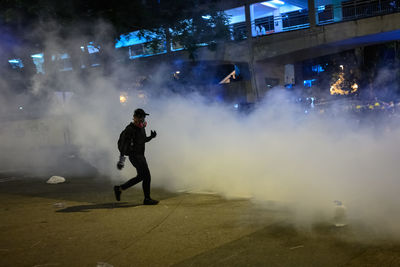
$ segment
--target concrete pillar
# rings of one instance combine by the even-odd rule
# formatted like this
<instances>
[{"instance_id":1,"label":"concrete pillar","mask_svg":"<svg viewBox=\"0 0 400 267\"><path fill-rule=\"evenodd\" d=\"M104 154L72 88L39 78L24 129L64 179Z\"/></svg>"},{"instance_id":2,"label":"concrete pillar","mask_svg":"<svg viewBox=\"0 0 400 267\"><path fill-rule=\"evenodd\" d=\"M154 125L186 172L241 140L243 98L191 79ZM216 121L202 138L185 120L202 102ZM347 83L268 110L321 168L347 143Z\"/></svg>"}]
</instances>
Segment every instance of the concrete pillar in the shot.
<instances>
[{"instance_id":1,"label":"concrete pillar","mask_svg":"<svg viewBox=\"0 0 400 267\"><path fill-rule=\"evenodd\" d=\"M245 7L246 26L247 32L247 37L250 38L257 35L255 24L252 20L253 17L254 19L254 5L248 4L246 4Z\"/></svg>"},{"instance_id":2,"label":"concrete pillar","mask_svg":"<svg viewBox=\"0 0 400 267\"><path fill-rule=\"evenodd\" d=\"M274 32L281 32L283 30L283 26L282 17L280 11L280 10L278 7L276 10L275 9L273 13L274 19Z\"/></svg>"},{"instance_id":3,"label":"concrete pillar","mask_svg":"<svg viewBox=\"0 0 400 267\"><path fill-rule=\"evenodd\" d=\"M295 69L294 64L287 64L284 66L285 74L284 81L284 85L294 85L295 83Z\"/></svg>"},{"instance_id":4,"label":"concrete pillar","mask_svg":"<svg viewBox=\"0 0 400 267\"><path fill-rule=\"evenodd\" d=\"M254 5L250 5L250 19L251 17L254 21L252 21L252 36L256 36L258 35L257 32L255 23L254 7Z\"/></svg>"},{"instance_id":5,"label":"concrete pillar","mask_svg":"<svg viewBox=\"0 0 400 267\"><path fill-rule=\"evenodd\" d=\"M332 1L333 7L333 14L334 20L335 22L342 21L342 11L341 0L334 0Z\"/></svg>"},{"instance_id":6,"label":"concrete pillar","mask_svg":"<svg viewBox=\"0 0 400 267\"><path fill-rule=\"evenodd\" d=\"M310 27L311 28L315 27L318 22L318 15L315 8L315 0L308 0L308 12Z\"/></svg>"},{"instance_id":7,"label":"concrete pillar","mask_svg":"<svg viewBox=\"0 0 400 267\"><path fill-rule=\"evenodd\" d=\"M254 24L252 28L251 17L252 19L251 5L249 4L245 4L245 13L247 36L247 42L249 54L248 65L249 63L249 70L251 77L251 85L254 97L257 101L259 97L257 85L256 76L254 69L254 57L253 36L253 32ZM255 30L254 28L254 32L255 34ZM247 97L250 98L251 100L251 97ZM253 11L254 13L254 8Z\"/></svg>"},{"instance_id":8,"label":"concrete pillar","mask_svg":"<svg viewBox=\"0 0 400 267\"><path fill-rule=\"evenodd\" d=\"M247 39L251 39L252 37L252 28L251 17L250 4L246 4L245 7L245 15L246 29L246 33Z\"/></svg>"}]
</instances>

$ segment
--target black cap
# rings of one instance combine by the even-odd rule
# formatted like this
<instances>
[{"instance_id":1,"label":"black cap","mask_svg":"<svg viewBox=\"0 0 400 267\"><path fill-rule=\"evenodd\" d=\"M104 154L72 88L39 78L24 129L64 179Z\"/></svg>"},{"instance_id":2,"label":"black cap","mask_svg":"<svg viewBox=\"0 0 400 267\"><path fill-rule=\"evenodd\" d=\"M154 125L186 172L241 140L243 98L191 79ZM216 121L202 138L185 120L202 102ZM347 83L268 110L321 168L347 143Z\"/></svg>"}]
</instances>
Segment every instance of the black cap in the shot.
<instances>
[{"instance_id":1,"label":"black cap","mask_svg":"<svg viewBox=\"0 0 400 267\"><path fill-rule=\"evenodd\" d=\"M151 115L147 113L142 109L140 108L136 109L134 112L134 116L141 117L145 117L147 115Z\"/></svg>"}]
</instances>

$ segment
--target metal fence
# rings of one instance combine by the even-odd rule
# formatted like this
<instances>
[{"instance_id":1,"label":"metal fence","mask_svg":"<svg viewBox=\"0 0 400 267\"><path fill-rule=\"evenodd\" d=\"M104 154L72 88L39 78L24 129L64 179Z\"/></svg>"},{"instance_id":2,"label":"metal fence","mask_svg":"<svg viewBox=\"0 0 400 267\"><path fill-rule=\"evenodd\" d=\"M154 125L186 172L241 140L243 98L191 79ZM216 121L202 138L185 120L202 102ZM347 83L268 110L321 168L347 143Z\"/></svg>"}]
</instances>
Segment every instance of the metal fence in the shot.
<instances>
[{"instance_id":1,"label":"metal fence","mask_svg":"<svg viewBox=\"0 0 400 267\"><path fill-rule=\"evenodd\" d=\"M303 9L295 11L280 14L280 16L272 16L272 15L256 19L257 20L252 21L253 37L267 35L275 33L307 28L309 27L309 22L308 9ZM241 23L232 24L231 27L232 36L231 40L242 40L246 39L246 35L247 31L245 22L239 22Z\"/></svg>"},{"instance_id":2,"label":"metal fence","mask_svg":"<svg viewBox=\"0 0 400 267\"><path fill-rule=\"evenodd\" d=\"M400 0L352 0L348 1L344 1L335 5L331 3L323 5L319 5L318 1L316 1L316 13L317 25L323 25L342 21L346 21L369 17L383 15L393 13L400 12ZM280 14L280 16L275 16L271 15L256 19L252 21L253 37L269 35L270 34L308 28L309 26L309 19L308 8ZM237 41L246 39L247 33L245 22L242 22L231 25L232 39Z\"/></svg>"},{"instance_id":3,"label":"metal fence","mask_svg":"<svg viewBox=\"0 0 400 267\"><path fill-rule=\"evenodd\" d=\"M363 18L382 15L393 13L400 12L400 0L353 0L351 1L344 1L337 5L331 4L320 6L318 8L317 15L318 25L322 25L326 24Z\"/></svg>"}]
</instances>

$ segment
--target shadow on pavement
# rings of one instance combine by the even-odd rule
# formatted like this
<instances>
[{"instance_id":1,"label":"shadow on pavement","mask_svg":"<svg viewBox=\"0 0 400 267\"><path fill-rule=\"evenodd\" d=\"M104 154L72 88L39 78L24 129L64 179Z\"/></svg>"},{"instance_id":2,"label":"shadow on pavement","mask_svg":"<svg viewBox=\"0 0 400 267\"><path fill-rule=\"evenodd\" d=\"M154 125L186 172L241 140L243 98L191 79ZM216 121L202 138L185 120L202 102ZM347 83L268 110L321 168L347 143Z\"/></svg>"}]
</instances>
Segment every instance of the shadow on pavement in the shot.
<instances>
[{"instance_id":1,"label":"shadow on pavement","mask_svg":"<svg viewBox=\"0 0 400 267\"><path fill-rule=\"evenodd\" d=\"M128 202L123 202L121 203L104 203L94 204L84 205L80 205L69 207L59 210L55 211L58 212L62 212L66 213L71 212L89 212L90 210L101 209L106 209L125 208L129 208L139 206L141 206L141 204L128 204Z\"/></svg>"},{"instance_id":2,"label":"shadow on pavement","mask_svg":"<svg viewBox=\"0 0 400 267\"><path fill-rule=\"evenodd\" d=\"M12 194L31 197L36 197L47 198L55 200L60 200L91 203L99 205L103 203L110 203L116 200L115 199L113 188L114 185L111 178L98 176L76 177L66 177L67 181L61 184L47 184L46 182L49 177L30 177L13 173L14 174L3 175L4 178L13 177L13 180L7 181L0 183L0 194ZM123 193L121 197L121 201L127 201L139 204L143 203L143 193L141 183ZM177 196L177 193L167 191L161 188L152 187L152 195L155 199L162 200ZM0 173L0 180L2 176Z\"/></svg>"}]
</instances>

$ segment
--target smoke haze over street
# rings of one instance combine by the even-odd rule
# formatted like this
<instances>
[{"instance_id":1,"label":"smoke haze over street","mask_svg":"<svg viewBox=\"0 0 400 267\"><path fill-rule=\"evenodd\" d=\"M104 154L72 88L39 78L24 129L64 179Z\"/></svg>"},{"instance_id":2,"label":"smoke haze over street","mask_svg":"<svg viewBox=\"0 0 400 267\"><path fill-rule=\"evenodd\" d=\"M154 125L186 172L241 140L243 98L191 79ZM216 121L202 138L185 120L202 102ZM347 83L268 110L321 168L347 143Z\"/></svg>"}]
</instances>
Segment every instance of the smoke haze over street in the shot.
<instances>
[{"instance_id":1,"label":"smoke haze over street","mask_svg":"<svg viewBox=\"0 0 400 267\"><path fill-rule=\"evenodd\" d=\"M228 198L246 197L264 205L275 203L290 208L295 213L293 220L301 225L332 219L335 200L343 201L347 209L347 221L364 224L379 232L400 238L400 200L399 157L400 131L397 121L393 120L375 124L363 124L356 118L346 113L333 115L334 106L323 114L304 114L304 110L292 100L293 96L283 88L276 88L270 91L250 114L241 114L231 105L211 101L197 94L179 95L169 93L163 87L166 74L163 65L159 70L149 69L154 75L157 86L148 91L145 101L133 94L128 96L126 105L119 104L120 89L117 85L121 77L134 76L134 72L129 71L116 63L112 74L105 76L98 72L88 73L84 79L76 74L72 74L66 79L59 74L53 77L51 90L59 92L69 88L76 93L84 89L85 94L75 93L65 100L47 92L49 104L41 118L46 120L46 129L34 136L28 127L23 137L2 127L1 144L1 158L11 155L19 165L24 158L47 159L52 155L52 151L29 148L36 145L39 139L45 144L54 139L65 140L66 128L71 143L78 148L79 156L97 169L101 176L119 183L137 174L131 166L119 173L115 166L118 158L117 142L119 134L132 119L133 110L140 107L149 113L147 131L156 130L158 134L156 139L146 145L146 153L152 175L152 186L174 191L214 192ZM29 98L43 93L43 81L34 78L28 97L20 94L13 103L9 101L12 88L2 88L1 100L2 110L15 110L18 105L26 109L30 106ZM55 41L49 36L48 46L54 49ZM54 141L54 147L64 141ZM20 124L19 128L27 127L27 123ZM22 104L17 103L17 99L24 99ZM42 132L46 132L50 135L46 138Z\"/></svg>"}]
</instances>

